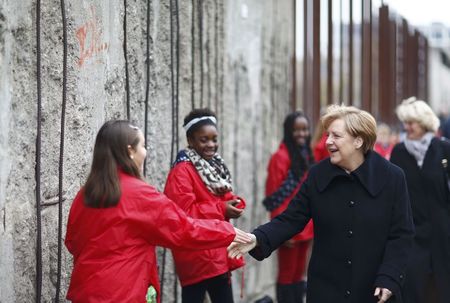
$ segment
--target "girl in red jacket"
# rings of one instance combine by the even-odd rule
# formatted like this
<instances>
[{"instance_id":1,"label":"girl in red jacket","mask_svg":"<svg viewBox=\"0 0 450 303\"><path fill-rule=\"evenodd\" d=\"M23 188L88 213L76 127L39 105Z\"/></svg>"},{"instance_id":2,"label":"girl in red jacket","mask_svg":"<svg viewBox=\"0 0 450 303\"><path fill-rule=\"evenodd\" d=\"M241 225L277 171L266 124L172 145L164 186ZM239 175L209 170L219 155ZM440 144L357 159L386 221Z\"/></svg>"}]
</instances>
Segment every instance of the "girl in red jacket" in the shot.
<instances>
[{"instance_id":1,"label":"girl in red jacket","mask_svg":"<svg viewBox=\"0 0 450 303\"><path fill-rule=\"evenodd\" d=\"M184 127L187 137L188 147L178 153L176 160L169 174L165 188L165 193L168 197L177 202L181 208L194 218L207 219L217 219L221 221L227 221L231 218L237 218L242 215L245 202L233 193L230 173L222 158L217 154L218 146L218 139L217 122L215 114L210 109L195 109L184 118ZM243 258L235 260L228 258L226 248L210 248L200 251L186 251L178 249L172 249L177 272L182 288L182 303L202 303L207 291L212 303L233 303L233 297L230 276L230 272L234 269L244 265Z\"/></svg>"},{"instance_id":2,"label":"girl in red jacket","mask_svg":"<svg viewBox=\"0 0 450 303\"><path fill-rule=\"evenodd\" d=\"M268 168L268 174L266 182L266 197L263 202L267 210L271 212L271 219L283 212L297 192L306 176L309 167L313 162L312 152L310 146L310 135L308 119L302 112L297 111L288 115L285 119L284 124L284 135L283 140L278 149L271 157ZM303 231L288 241L278 249L277 301L280 303L294 303L303 302L303 297L306 290L306 283L304 279L307 260L307 255L313 236L312 220L310 221Z\"/></svg>"},{"instance_id":3,"label":"girl in red jacket","mask_svg":"<svg viewBox=\"0 0 450 303\"><path fill-rule=\"evenodd\" d=\"M146 302L147 289L152 286L156 289L158 303L160 299L155 250L156 245L172 248L203 249L214 247L225 247L232 241L242 241L247 239L244 233L234 228L231 224L218 220L195 220L189 217L174 203L154 188L143 181L141 176L144 160L146 156L145 140L141 131L127 121L109 121L102 126L96 138L92 166L87 182L75 197L69 214L65 244L72 256L74 263L67 299L75 303L104 302Z\"/></svg>"}]
</instances>

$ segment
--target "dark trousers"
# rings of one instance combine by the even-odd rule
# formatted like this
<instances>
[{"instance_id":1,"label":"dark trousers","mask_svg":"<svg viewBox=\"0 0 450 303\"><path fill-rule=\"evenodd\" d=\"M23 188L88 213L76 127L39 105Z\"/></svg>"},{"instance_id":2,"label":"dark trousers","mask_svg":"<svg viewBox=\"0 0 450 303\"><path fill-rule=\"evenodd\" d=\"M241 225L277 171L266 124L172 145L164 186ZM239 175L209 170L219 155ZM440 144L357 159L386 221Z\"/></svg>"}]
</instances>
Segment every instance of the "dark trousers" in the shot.
<instances>
[{"instance_id":1,"label":"dark trousers","mask_svg":"<svg viewBox=\"0 0 450 303\"><path fill-rule=\"evenodd\" d=\"M194 284L182 287L182 303L204 303L205 295L207 291L212 303L233 303L233 296L231 282L231 278L230 273L226 273L221 275L204 280Z\"/></svg>"},{"instance_id":2,"label":"dark trousers","mask_svg":"<svg viewBox=\"0 0 450 303\"><path fill-rule=\"evenodd\" d=\"M304 298L306 291L306 281L301 281L303 282L299 282L290 284L277 284L276 294L278 303L302 303L304 302Z\"/></svg>"}]
</instances>

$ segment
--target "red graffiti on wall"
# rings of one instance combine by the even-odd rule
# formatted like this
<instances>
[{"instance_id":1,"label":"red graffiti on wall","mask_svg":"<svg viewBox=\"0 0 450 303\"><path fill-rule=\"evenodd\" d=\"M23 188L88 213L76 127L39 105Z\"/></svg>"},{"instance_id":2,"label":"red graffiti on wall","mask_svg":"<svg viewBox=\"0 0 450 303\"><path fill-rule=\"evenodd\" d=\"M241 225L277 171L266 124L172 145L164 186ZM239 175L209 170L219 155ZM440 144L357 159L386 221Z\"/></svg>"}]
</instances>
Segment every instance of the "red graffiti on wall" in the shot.
<instances>
[{"instance_id":1,"label":"red graffiti on wall","mask_svg":"<svg viewBox=\"0 0 450 303\"><path fill-rule=\"evenodd\" d=\"M83 66L86 60L93 57L99 53L108 49L108 44L104 42L101 42L101 30L99 29L94 7L91 7L90 12L91 16L89 20L76 30L76 36L78 40L80 49L78 64L79 67Z\"/></svg>"}]
</instances>

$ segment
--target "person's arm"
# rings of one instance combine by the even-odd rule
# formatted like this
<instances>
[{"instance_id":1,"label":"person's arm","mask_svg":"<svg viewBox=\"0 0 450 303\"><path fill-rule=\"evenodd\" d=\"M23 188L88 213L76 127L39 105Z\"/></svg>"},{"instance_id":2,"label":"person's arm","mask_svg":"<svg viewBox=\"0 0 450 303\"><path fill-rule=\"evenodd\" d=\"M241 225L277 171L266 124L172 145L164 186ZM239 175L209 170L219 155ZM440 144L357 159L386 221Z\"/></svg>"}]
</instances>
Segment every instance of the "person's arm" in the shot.
<instances>
[{"instance_id":1,"label":"person's arm","mask_svg":"<svg viewBox=\"0 0 450 303\"><path fill-rule=\"evenodd\" d=\"M302 181L297 180L297 178L290 169L290 161L287 154L285 154L278 152L272 156L268 166L268 173L266 181L266 196L262 202L266 209L271 212L271 218L272 218L280 214L285 210L296 191L297 192Z\"/></svg>"},{"instance_id":2,"label":"person's arm","mask_svg":"<svg viewBox=\"0 0 450 303\"><path fill-rule=\"evenodd\" d=\"M76 250L73 243L74 233L76 233L77 227L77 223L75 219L74 221L73 215L73 211L74 213L76 207L78 207L79 200L82 199L83 191L84 190L80 190L76 195L72 204L70 208L69 215L67 221L66 233L64 241L65 245L67 249L72 255L76 255Z\"/></svg>"},{"instance_id":3,"label":"person's arm","mask_svg":"<svg viewBox=\"0 0 450 303\"><path fill-rule=\"evenodd\" d=\"M388 289L397 297L397 301L401 303L401 289L405 276L406 262L408 258L408 254L413 243L414 231L414 227L411 208L405 178L402 171L398 171L396 178L396 193L394 200L392 215L390 220L391 225L385 248L383 260L378 271L375 283L375 288Z\"/></svg>"},{"instance_id":4,"label":"person's arm","mask_svg":"<svg viewBox=\"0 0 450 303\"><path fill-rule=\"evenodd\" d=\"M448 139L444 139L440 142L443 149L443 159L440 161L443 163L441 163L446 173L447 177L447 181L450 191L450 139L446 138ZM450 118L449 121L450 123Z\"/></svg>"},{"instance_id":5,"label":"person's arm","mask_svg":"<svg viewBox=\"0 0 450 303\"><path fill-rule=\"evenodd\" d=\"M170 248L174 248L190 250L208 249L228 246L233 240L241 243L250 241L250 237L243 232L235 228L229 223L224 221L213 219L194 219L190 217L179 207L167 197L149 186L142 189L139 198L143 201L139 205L127 214L131 223L142 232L144 237L150 244Z\"/></svg>"},{"instance_id":6,"label":"person's arm","mask_svg":"<svg viewBox=\"0 0 450 303\"><path fill-rule=\"evenodd\" d=\"M257 246L249 252L255 259L260 260L268 257L275 250L285 242L303 229L306 225L311 217L311 211L309 189L311 185L311 175L309 175L303 184L295 197L284 212L270 221L270 222L260 226L252 232L256 238Z\"/></svg>"},{"instance_id":7,"label":"person's arm","mask_svg":"<svg viewBox=\"0 0 450 303\"><path fill-rule=\"evenodd\" d=\"M267 170L268 172L265 187L265 195L268 196L278 190L284 179L286 179L290 164L287 160L282 158L275 153L271 158Z\"/></svg>"},{"instance_id":8,"label":"person's arm","mask_svg":"<svg viewBox=\"0 0 450 303\"><path fill-rule=\"evenodd\" d=\"M208 201L198 201L194 189L195 184L192 176L191 175L192 172L187 163L178 163L170 172L165 186L164 193L182 209L191 216L195 218L203 218L224 220L225 218L226 207L225 203L214 201L211 203ZM202 186L204 184L198 184Z\"/></svg>"},{"instance_id":9,"label":"person's arm","mask_svg":"<svg viewBox=\"0 0 450 303\"><path fill-rule=\"evenodd\" d=\"M400 165L397 163L401 162L399 161L402 156L400 152L399 153L399 148L400 144L397 144L393 147L389 161L392 163L396 164L394 165Z\"/></svg>"}]
</instances>

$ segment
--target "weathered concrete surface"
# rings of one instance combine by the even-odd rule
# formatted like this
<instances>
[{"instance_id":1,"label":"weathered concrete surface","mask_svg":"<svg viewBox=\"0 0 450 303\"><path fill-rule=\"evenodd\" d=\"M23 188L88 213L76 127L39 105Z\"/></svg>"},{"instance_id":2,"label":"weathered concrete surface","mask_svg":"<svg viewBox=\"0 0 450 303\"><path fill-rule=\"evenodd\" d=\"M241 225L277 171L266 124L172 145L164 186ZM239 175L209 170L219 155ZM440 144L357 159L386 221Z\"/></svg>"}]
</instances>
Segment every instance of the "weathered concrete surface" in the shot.
<instances>
[{"instance_id":1,"label":"weathered concrete surface","mask_svg":"<svg viewBox=\"0 0 450 303\"><path fill-rule=\"evenodd\" d=\"M248 207L243 218L236 221L236 225L248 230L267 220L268 216L261 204L268 158L278 145L283 117L288 112L291 86L291 60L293 53L293 38L292 1L281 0L178 1L179 35L176 30L176 14L171 14L169 0L151 0L150 5L149 42L148 141L147 180L162 191L171 160L178 149L186 145L181 121L192 107L209 106L218 113L221 138L221 151L233 174L236 192L247 199ZM0 302L26 302L34 300L36 267L36 215L35 178L37 121L36 58L36 2L32 0L5 0L0 2ZM85 180L90 167L91 155L96 132L105 120L113 118L126 118L126 95L124 39L124 0L66 1L68 48L67 99L63 172L63 234L72 198ZM43 1L41 18L42 62L42 113L41 194L42 204L58 201L58 178L62 89L62 24L59 0ZM143 129L146 93L147 0L128 0L126 25L130 102L130 119ZM43 302L54 301L57 273L57 242L58 210L56 204L42 209ZM249 257L245 275L245 297L240 299L240 273L234 274L234 287L236 302L250 302L265 293L273 293L275 266L274 261L256 262ZM174 302L174 283L173 264L167 252L164 282L164 302ZM62 292L60 297L64 298L71 272L71 257L64 247L62 261ZM172 76L179 89L178 103L172 104ZM178 124L172 129L173 115L178 116ZM162 265L162 248L159 252L159 264Z\"/></svg>"}]
</instances>

